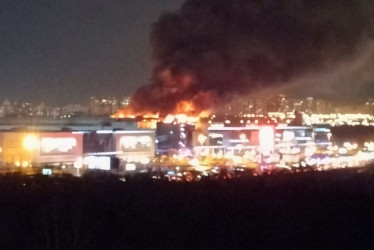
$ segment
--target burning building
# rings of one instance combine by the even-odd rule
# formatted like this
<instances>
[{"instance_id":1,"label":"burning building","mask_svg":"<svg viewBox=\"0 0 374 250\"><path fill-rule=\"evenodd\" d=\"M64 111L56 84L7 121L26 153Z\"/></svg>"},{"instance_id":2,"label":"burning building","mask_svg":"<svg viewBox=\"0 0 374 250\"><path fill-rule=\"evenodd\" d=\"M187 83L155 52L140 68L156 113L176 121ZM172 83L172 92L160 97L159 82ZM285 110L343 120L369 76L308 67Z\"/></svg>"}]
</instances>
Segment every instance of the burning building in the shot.
<instances>
[{"instance_id":1,"label":"burning building","mask_svg":"<svg viewBox=\"0 0 374 250\"><path fill-rule=\"evenodd\" d=\"M117 116L156 114L163 118L170 114L183 114L189 116L199 116L205 111L216 109L236 95L252 93L260 90L283 86L305 79L306 75L314 77L339 73L342 67L353 68L357 58L364 54L371 53L370 47L373 43L373 23L374 3L370 0L351 1L347 0L289 1L205 0L187 0L178 11L162 15L152 28L151 43L153 50L154 69L152 78L149 84L142 87L131 97L130 105L124 110L120 111ZM368 65L366 58L362 65Z\"/></svg>"}]
</instances>

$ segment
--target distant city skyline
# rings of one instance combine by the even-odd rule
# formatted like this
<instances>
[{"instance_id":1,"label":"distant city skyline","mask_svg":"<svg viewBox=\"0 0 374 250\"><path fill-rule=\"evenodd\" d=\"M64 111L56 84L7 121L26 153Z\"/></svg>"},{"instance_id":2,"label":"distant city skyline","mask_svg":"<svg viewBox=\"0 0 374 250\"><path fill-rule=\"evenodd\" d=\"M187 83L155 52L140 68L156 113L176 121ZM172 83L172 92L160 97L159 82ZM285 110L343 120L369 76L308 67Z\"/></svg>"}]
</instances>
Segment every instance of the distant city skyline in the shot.
<instances>
[{"instance_id":1,"label":"distant city skyline","mask_svg":"<svg viewBox=\"0 0 374 250\"><path fill-rule=\"evenodd\" d=\"M219 115L238 116L249 114L259 114L271 116L273 114L288 114L298 112L306 115L321 114L335 114L339 113L344 114L374 114L374 98L370 98L365 101L355 105L350 105L338 103L329 100L312 97L302 98L295 98L280 93L271 95L266 98L260 97L256 98L250 97L239 97L228 103L223 103L218 109L208 111L211 115L215 114ZM91 116L108 117L113 115L130 104L130 96L124 96L120 98L112 96L101 96L93 97L93 96L81 103L67 103L59 105L55 105L45 102L30 102L22 100L6 99L0 99L0 118L66 118Z\"/></svg>"}]
</instances>

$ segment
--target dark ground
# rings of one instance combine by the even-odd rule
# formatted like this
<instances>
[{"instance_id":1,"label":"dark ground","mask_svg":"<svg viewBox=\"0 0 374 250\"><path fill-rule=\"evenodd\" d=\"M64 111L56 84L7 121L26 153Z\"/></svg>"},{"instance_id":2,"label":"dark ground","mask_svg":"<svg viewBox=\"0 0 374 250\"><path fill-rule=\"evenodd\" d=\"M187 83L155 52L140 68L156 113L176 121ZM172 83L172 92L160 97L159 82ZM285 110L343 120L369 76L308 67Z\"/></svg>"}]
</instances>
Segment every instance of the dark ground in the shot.
<instances>
[{"instance_id":1,"label":"dark ground","mask_svg":"<svg viewBox=\"0 0 374 250\"><path fill-rule=\"evenodd\" d=\"M347 169L333 172L314 172L223 181L211 181L195 183L175 183L138 181L134 182L118 182L108 177L99 179L89 178L54 178L6 176L0 178L0 249L374 249L374 176L369 174L357 174L356 170Z\"/></svg>"}]
</instances>

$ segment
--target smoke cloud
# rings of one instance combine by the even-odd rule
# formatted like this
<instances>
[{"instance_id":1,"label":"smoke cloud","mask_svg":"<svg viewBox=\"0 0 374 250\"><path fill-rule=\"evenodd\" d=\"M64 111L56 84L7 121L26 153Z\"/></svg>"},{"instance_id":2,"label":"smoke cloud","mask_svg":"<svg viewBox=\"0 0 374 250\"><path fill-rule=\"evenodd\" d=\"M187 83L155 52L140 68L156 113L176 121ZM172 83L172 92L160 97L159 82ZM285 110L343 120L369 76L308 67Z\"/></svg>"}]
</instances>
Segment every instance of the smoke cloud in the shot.
<instances>
[{"instance_id":1,"label":"smoke cloud","mask_svg":"<svg viewBox=\"0 0 374 250\"><path fill-rule=\"evenodd\" d=\"M370 0L277 0L187 0L178 11L164 14L153 26L151 40L155 65L151 83L140 88L132 97L131 106L135 112L149 112L165 114L175 112L182 101L190 101L194 103L193 113L212 108L219 102L237 94L248 94L261 89L283 86L305 76L333 71L340 65L348 65L365 52L363 48L374 39L374 2Z\"/></svg>"}]
</instances>

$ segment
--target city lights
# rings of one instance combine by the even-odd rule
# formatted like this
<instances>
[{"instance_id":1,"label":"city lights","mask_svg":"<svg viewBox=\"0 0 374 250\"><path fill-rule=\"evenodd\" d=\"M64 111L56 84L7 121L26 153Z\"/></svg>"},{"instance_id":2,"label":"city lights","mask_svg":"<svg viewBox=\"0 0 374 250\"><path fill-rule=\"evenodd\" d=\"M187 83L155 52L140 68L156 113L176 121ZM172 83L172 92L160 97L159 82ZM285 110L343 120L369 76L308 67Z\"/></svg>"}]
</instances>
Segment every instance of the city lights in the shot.
<instances>
[{"instance_id":1,"label":"city lights","mask_svg":"<svg viewBox=\"0 0 374 250\"><path fill-rule=\"evenodd\" d=\"M1 249L374 249L374 0L153 0L104 1L74 0L15 1L1 1L0 91L0 173Z\"/></svg>"}]
</instances>

